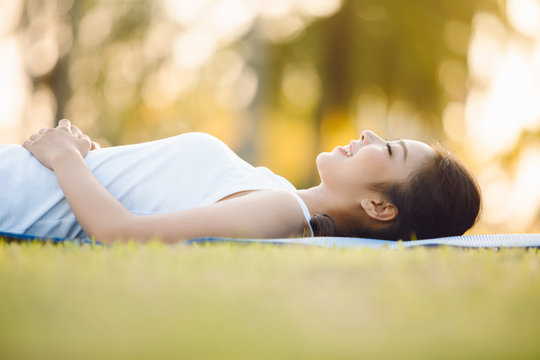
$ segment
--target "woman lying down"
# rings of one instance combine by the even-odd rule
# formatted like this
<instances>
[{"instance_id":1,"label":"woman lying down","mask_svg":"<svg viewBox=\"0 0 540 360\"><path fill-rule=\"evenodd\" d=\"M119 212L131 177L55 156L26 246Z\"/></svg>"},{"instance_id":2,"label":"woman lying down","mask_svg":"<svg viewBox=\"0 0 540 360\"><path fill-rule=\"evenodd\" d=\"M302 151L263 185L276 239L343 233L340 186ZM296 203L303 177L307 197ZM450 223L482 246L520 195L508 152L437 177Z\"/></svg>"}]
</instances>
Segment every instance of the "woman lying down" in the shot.
<instances>
[{"instance_id":1,"label":"woman lying down","mask_svg":"<svg viewBox=\"0 0 540 360\"><path fill-rule=\"evenodd\" d=\"M475 223L480 208L480 195L475 180L467 170L447 152L413 140L385 141L370 131L364 131L359 139L318 155L316 164L321 181L319 185L308 189L297 189L287 180L264 167L254 167L240 158L217 138L201 133L188 133L156 141L101 149L69 121L63 119L56 128L42 129L28 138L23 145L0 145L0 231L32 236L73 238L88 236L106 242L133 240L144 242L154 238L169 243L200 237L272 238L306 236L337 236L366 237L393 240L461 235Z\"/></svg>"}]
</instances>

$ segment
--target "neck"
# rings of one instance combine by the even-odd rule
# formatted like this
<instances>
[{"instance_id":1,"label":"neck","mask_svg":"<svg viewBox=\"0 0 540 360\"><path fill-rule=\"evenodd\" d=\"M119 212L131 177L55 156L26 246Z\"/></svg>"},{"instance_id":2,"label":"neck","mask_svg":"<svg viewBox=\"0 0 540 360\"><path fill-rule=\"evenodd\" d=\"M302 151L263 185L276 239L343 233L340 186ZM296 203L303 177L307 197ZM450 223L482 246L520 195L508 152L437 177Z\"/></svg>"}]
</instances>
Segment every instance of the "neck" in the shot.
<instances>
[{"instance_id":1,"label":"neck","mask_svg":"<svg viewBox=\"0 0 540 360\"><path fill-rule=\"evenodd\" d=\"M327 214L331 216L335 216L341 204L339 198L323 184L307 189L299 190L298 189L297 193L302 199L305 203L308 208L311 215L320 214Z\"/></svg>"},{"instance_id":2,"label":"neck","mask_svg":"<svg viewBox=\"0 0 540 360\"><path fill-rule=\"evenodd\" d=\"M310 188L296 191L305 203L311 215L320 214L326 214L332 217L336 222L338 227L342 226L346 227L353 222L357 228L361 223L368 227L375 226L376 221L366 215L358 201L353 199L366 195L363 193L344 195L343 192L336 192L321 183L320 185Z\"/></svg>"}]
</instances>

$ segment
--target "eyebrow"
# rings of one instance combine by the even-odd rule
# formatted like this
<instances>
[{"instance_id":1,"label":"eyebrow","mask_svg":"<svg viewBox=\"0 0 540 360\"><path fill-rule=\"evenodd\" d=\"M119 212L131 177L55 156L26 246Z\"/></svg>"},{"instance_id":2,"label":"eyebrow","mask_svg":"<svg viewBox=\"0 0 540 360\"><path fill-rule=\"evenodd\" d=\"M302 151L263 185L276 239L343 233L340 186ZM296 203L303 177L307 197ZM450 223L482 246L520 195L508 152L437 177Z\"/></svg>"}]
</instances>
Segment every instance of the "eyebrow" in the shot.
<instances>
[{"instance_id":1,"label":"eyebrow","mask_svg":"<svg viewBox=\"0 0 540 360\"><path fill-rule=\"evenodd\" d=\"M407 158L408 154L408 149L404 141L400 139L399 141L398 139L398 144L403 148L404 156L404 157L403 161L405 162Z\"/></svg>"}]
</instances>

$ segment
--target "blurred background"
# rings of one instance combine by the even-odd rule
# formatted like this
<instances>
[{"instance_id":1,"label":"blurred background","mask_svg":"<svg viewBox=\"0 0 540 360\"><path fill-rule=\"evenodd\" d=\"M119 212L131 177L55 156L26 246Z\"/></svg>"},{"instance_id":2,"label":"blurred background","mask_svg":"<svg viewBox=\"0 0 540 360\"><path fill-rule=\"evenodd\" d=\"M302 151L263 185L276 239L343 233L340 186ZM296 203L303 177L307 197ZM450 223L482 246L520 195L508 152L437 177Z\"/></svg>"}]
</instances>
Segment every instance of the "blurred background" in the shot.
<instances>
[{"instance_id":1,"label":"blurred background","mask_svg":"<svg viewBox=\"0 0 540 360\"><path fill-rule=\"evenodd\" d=\"M456 153L477 175L485 198L482 220L473 232L540 232L540 0L122 0L0 0L0 143L19 143L38 128L54 126L60 118L68 118L104 145L116 145L157 139L189 131L204 131L217 136L253 165L264 165L301 187L318 184L314 158L318 153L349 142L367 128L386 138L412 138L443 145Z\"/></svg>"}]
</instances>

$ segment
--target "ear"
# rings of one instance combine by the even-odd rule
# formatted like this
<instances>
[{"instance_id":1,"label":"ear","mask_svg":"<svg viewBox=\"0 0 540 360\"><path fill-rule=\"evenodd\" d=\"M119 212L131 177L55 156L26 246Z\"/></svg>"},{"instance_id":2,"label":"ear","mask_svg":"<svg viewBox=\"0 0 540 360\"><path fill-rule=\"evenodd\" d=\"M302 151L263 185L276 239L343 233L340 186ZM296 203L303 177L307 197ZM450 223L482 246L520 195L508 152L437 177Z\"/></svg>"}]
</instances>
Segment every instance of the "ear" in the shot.
<instances>
[{"instance_id":1,"label":"ear","mask_svg":"<svg viewBox=\"0 0 540 360\"><path fill-rule=\"evenodd\" d=\"M383 221L385 222L394 220L398 214L398 210L394 204L388 201L378 198L371 198L369 199L362 199L360 203L367 215L376 220Z\"/></svg>"}]
</instances>

